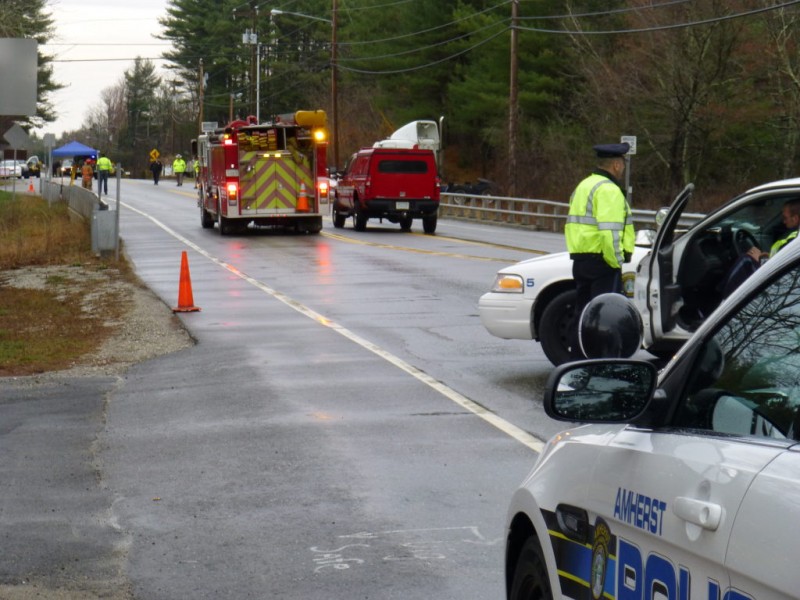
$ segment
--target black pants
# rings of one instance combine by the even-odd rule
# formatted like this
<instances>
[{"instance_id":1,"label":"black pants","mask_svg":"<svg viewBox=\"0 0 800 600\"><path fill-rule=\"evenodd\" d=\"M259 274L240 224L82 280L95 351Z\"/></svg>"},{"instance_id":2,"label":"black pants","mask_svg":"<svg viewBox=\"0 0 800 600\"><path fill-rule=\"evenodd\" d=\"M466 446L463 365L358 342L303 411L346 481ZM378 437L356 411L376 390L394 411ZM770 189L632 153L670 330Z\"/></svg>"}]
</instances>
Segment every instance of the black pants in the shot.
<instances>
[{"instance_id":1,"label":"black pants","mask_svg":"<svg viewBox=\"0 0 800 600\"><path fill-rule=\"evenodd\" d=\"M571 346L571 354L573 361L585 358L580 349L578 334L580 323L580 318L585 307L594 298L605 293L622 293L622 286L621 269L612 267L607 264L601 255L583 255L573 259L573 276L576 286L577 295L574 318L572 328L573 336Z\"/></svg>"}]
</instances>

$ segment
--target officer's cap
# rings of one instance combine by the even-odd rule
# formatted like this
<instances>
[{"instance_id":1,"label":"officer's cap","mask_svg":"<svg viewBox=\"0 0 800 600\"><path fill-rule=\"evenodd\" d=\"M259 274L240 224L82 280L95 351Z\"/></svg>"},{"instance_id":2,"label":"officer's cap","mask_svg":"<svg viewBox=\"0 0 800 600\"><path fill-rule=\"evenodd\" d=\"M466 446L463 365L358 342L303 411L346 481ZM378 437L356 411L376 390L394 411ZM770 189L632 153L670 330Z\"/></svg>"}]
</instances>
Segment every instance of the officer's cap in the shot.
<instances>
[{"instance_id":1,"label":"officer's cap","mask_svg":"<svg viewBox=\"0 0 800 600\"><path fill-rule=\"evenodd\" d=\"M612 158L621 157L627 154L630 149L630 145L625 142L624 143L604 144L594 146L593 148L598 158Z\"/></svg>"}]
</instances>

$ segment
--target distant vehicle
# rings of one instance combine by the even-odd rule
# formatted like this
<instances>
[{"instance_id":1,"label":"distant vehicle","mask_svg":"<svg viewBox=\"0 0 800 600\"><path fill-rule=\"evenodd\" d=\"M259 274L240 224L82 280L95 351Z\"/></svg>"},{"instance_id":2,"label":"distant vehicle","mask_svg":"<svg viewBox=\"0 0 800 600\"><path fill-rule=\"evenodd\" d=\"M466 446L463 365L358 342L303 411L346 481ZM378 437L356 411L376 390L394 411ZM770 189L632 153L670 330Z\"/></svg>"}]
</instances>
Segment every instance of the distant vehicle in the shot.
<instances>
[{"instance_id":1,"label":"distant vehicle","mask_svg":"<svg viewBox=\"0 0 800 600\"><path fill-rule=\"evenodd\" d=\"M66 158L61 161L61 165L60 165L58 174L63 177L64 176L70 177L71 172L74 162L71 158Z\"/></svg>"},{"instance_id":2,"label":"distant vehicle","mask_svg":"<svg viewBox=\"0 0 800 600\"><path fill-rule=\"evenodd\" d=\"M797 598L800 577L794 567L800 547L797 525L800 520L800 363L797 340L800 321L800 244L793 241L756 271L713 312L660 373L649 362L619 358L574 362L554 368L545 387L543 403L546 415L568 424L543 447L534 468L512 497L507 515L505 577L508 600L599 599L680 599L773 600ZM727 224L742 208L728 206L693 229L685 247L691 268L707 272L712 259L729 250L714 233L728 237ZM786 182L749 192L768 204L750 203L752 217L765 218L777 207L767 201L781 188L785 200L797 195ZM745 229L750 235L771 234L752 220ZM603 338L618 330L619 321L602 322ZM663 259L674 253L662 245Z\"/></svg>"},{"instance_id":3,"label":"distant vehicle","mask_svg":"<svg viewBox=\"0 0 800 600\"><path fill-rule=\"evenodd\" d=\"M333 227L342 228L348 217L354 217L354 228L358 231L365 230L369 219L385 219L392 223L398 223L403 230L410 230L414 219L421 219L425 234L433 234L436 230L440 197L440 188L435 155L432 150L377 145L387 142L379 142L373 147L363 148L350 159L346 170L338 183L332 207Z\"/></svg>"},{"instance_id":4,"label":"distant vehicle","mask_svg":"<svg viewBox=\"0 0 800 600\"><path fill-rule=\"evenodd\" d=\"M24 164L23 173L23 177L41 177L41 169L43 165L38 156L34 155L26 160Z\"/></svg>"},{"instance_id":5,"label":"distant vehicle","mask_svg":"<svg viewBox=\"0 0 800 600\"><path fill-rule=\"evenodd\" d=\"M22 178L23 176L25 162L19 160L7 159L0 162L0 178Z\"/></svg>"}]
</instances>

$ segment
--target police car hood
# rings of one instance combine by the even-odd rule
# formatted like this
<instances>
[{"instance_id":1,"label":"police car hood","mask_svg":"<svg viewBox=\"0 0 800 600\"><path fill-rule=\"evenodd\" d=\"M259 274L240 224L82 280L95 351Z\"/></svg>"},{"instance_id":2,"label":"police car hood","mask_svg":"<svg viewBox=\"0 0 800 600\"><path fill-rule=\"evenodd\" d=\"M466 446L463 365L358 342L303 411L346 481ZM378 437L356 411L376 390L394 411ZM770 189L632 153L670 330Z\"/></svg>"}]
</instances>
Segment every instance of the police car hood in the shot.
<instances>
[{"instance_id":1,"label":"police car hood","mask_svg":"<svg viewBox=\"0 0 800 600\"><path fill-rule=\"evenodd\" d=\"M552 264L562 264L571 262L568 252L559 252L526 259L500 270L503 271L514 271L519 270L520 267L526 267L530 266L537 267L542 267L549 266ZM570 273L566 273L568 276Z\"/></svg>"}]
</instances>

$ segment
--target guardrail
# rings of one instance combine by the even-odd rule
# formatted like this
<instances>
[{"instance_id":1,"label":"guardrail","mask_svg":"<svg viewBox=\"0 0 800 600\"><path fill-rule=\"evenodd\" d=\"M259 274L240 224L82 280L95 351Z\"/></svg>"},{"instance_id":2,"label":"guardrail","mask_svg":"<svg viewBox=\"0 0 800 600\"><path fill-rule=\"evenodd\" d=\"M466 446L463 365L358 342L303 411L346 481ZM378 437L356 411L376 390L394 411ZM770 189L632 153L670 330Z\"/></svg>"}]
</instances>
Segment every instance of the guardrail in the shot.
<instances>
[{"instance_id":1,"label":"guardrail","mask_svg":"<svg viewBox=\"0 0 800 600\"><path fill-rule=\"evenodd\" d=\"M563 232L569 205L568 203L545 200L468 194L442 192L441 197L439 216L518 226L544 231ZM655 218L657 211L633 208L632 210L635 229L655 229ZM706 215L699 213L684 213L679 222L679 226L688 228L701 220Z\"/></svg>"},{"instance_id":2,"label":"guardrail","mask_svg":"<svg viewBox=\"0 0 800 600\"><path fill-rule=\"evenodd\" d=\"M41 181L41 192L44 199L51 203L58 201L66 201L70 209L88 220L91 219L95 210L104 210L108 208L107 204L92 191L84 188L79 183L70 185L69 180L63 181L55 179Z\"/></svg>"}]
</instances>

